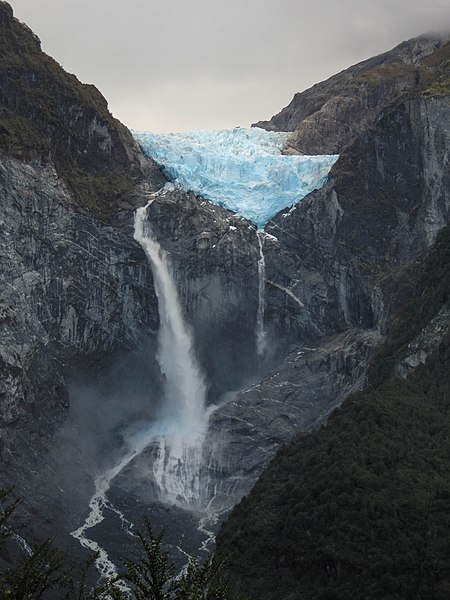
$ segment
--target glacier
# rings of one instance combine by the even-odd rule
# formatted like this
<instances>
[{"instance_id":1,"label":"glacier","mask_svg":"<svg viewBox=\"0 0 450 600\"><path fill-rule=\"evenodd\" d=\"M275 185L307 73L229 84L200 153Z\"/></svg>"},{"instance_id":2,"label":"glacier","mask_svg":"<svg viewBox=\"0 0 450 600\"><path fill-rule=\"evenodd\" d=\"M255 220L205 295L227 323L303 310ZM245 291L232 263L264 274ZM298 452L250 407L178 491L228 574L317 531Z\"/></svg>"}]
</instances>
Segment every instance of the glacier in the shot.
<instances>
[{"instance_id":1,"label":"glacier","mask_svg":"<svg viewBox=\"0 0 450 600\"><path fill-rule=\"evenodd\" d=\"M282 132L269 132L259 128L237 128L232 129L212 131L197 131L177 133L132 132L135 138L148 156L152 158L162 167L165 174L183 190L193 192L214 203L232 211L250 220L260 229L280 210L294 205L312 191L322 187L338 155L319 155L315 156L285 155L281 153L291 134Z\"/></svg>"}]
</instances>

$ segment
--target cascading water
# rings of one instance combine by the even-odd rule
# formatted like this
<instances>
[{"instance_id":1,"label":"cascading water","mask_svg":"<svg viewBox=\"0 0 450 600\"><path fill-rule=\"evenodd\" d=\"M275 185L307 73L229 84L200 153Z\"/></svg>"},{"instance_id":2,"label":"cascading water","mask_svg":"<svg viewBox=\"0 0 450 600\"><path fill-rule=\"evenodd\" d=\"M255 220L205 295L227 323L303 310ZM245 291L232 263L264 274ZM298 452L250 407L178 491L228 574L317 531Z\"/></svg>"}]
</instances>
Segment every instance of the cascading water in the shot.
<instances>
[{"instance_id":1,"label":"cascading water","mask_svg":"<svg viewBox=\"0 0 450 600\"><path fill-rule=\"evenodd\" d=\"M264 324L265 306L265 259L263 249L263 245L262 232L258 229L256 233L258 239L260 255L258 262L258 304L256 330L256 343L257 353L260 357L264 356L267 342Z\"/></svg>"},{"instance_id":2,"label":"cascading water","mask_svg":"<svg viewBox=\"0 0 450 600\"><path fill-rule=\"evenodd\" d=\"M90 511L84 523L76 530L70 533L74 538L78 540L83 547L98 554L95 563L97 569L102 577L106 579L111 579L117 576L117 570L115 565L109 558L105 549L100 546L97 542L87 537L86 531L101 523L104 519L104 510L107 508L116 512L113 506L108 502L107 493L112 481L132 460L136 456L142 452L147 444L148 439L141 438L138 446L127 453L119 463L96 479L95 484L95 492L90 501L89 506ZM124 592L128 592L128 587L120 583L115 585Z\"/></svg>"},{"instance_id":3,"label":"cascading water","mask_svg":"<svg viewBox=\"0 0 450 600\"><path fill-rule=\"evenodd\" d=\"M95 480L95 492L89 504L90 512L83 525L71 534L84 546L100 553L95 564L104 577L113 577L117 570L105 551L98 543L87 537L86 532L104 520L104 510L110 510L123 521L124 515L111 504L107 496L112 481L137 456L151 446L154 456L151 472L161 501L184 508L203 511L205 516L200 520L199 531L206 534L206 546L214 534L205 527L231 506L225 501L215 502L216 490L210 488L212 484L203 474L211 465L204 465L203 447L207 430L210 411L205 407L206 389L204 377L195 356L191 332L184 321L168 257L154 238L146 217L148 205L136 211L134 237L142 246L151 264L159 303L160 324L157 359L164 378L164 404L155 421L125 440L125 447L115 465ZM293 206L307 194L323 185L337 156L285 156L280 152L290 137L287 133L268 132L254 128L249 130L237 129L226 131L160 135L145 133L135 135L148 154L164 167L165 172L183 189L197 192L206 198L251 220L256 224L260 255L258 262L258 304L256 330L256 348L259 356L263 358L267 344L264 322L265 312L265 264L262 229L269 219L283 208ZM300 302L288 289L284 291Z\"/></svg>"},{"instance_id":4,"label":"cascading water","mask_svg":"<svg viewBox=\"0 0 450 600\"><path fill-rule=\"evenodd\" d=\"M157 359L164 378L164 403L155 421L126 439L127 448L119 462L95 480L95 492L89 503L90 511L84 523L70 534L85 548L98 553L96 564L98 570L104 578L112 578L117 575L117 570L107 553L97 542L87 537L86 532L102 522L105 518L104 512L107 508L124 519L123 515L108 501L107 494L114 478L137 456L150 446L156 444L157 450L152 470L160 501L190 510L199 510L203 508L202 486L200 481L203 453L203 445L210 413L206 409L206 386L203 374L196 360L191 333L183 318L177 292L170 270L168 257L151 234L151 230L146 218L146 212L151 200L146 206L137 210L135 216L135 238L142 246L152 266L155 288L158 299L160 322ZM126 592L127 587L117 583L118 588Z\"/></svg>"},{"instance_id":5,"label":"cascading water","mask_svg":"<svg viewBox=\"0 0 450 600\"><path fill-rule=\"evenodd\" d=\"M152 236L151 229L146 217L147 206L136 210L134 237L142 246L152 266L156 293L158 298L160 322L157 359L164 378L164 403L158 421L163 433L159 438L159 446L153 468L154 477L162 501L190 509L199 509L201 505L200 472L202 463L202 448L208 420L205 403L206 395L206 386L203 374L196 359L191 332L183 318L176 287L171 275L168 256Z\"/></svg>"},{"instance_id":6,"label":"cascading water","mask_svg":"<svg viewBox=\"0 0 450 600\"><path fill-rule=\"evenodd\" d=\"M256 225L260 254L258 263L259 295L256 329L256 350L259 357L263 357L267 346L266 331L264 325L265 301L265 266L262 231L267 222L282 209L293 206L312 191L320 188L326 182L330 169L337 159L337 155L298 156L284 155L281 150L287 145L292 134L285 132L270 132L254 127L249 129L239 128L228 130L157 134L149 132L134 132L135 136L147 154L163 167L164 171L172 181L186 191L191 191L250 220Z\"/></svg>"}]
</instances>

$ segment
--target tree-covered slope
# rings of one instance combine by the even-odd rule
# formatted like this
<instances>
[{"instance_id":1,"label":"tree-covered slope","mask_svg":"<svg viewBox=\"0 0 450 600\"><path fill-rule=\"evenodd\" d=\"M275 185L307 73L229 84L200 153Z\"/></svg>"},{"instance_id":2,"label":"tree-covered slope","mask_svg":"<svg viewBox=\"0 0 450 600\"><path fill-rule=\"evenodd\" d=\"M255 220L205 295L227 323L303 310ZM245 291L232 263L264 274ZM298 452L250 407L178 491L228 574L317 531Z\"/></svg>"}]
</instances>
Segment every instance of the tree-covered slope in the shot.
<instances>
[{"instance_id":1,"label":"tree-covered slope","mask_svg":"<svg viewBox=\"0 0 450 600\"><path fill-rule=\"evenodd\" d=\"M414 346L414 340L428 328L430 336L436 334L431 325L449 309L450 287L450 230L448 226L440 235L428 260L419 268L410 301L392 325L391 333L375 359L370 390L351 397L332 416L327 425L317 432L302 436L281 450L248 496L239 504L223 527L217 541L219 555L226 560L236 589L262 599L340 599L443 600L450 597L450 335L449 318L425 364L419 365L407 380L394 377L395 368Z\"/></svg>"}]
</instances>

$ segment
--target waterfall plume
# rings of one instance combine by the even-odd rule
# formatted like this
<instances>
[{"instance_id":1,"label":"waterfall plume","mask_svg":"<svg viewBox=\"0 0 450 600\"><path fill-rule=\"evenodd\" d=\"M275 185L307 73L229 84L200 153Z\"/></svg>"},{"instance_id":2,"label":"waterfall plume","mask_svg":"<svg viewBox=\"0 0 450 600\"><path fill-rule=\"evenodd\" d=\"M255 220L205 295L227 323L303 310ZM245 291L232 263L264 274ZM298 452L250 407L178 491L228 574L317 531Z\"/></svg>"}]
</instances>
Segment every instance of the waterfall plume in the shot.
<instances>
[{"instance_id":1,"label":"waterfall plume","mask_svg":"<svg viewBox=\"0 0 450 600\"><path fill-rule=\"evenodd\" d=\"M136 210L134 238L141 244L152 267L159 309L160 321L157 358L164 380L164 401L158 420L161 433L158 437L157 455L153 465L153 476L158 489L161 501L190 509L199 509L201 505L201 494L200 477L203 443L208 421L205 404L206 398L206 387L204 375L197 361L191 331L184 319L175 283L172 275L169 257L154 237L146 217L147 206Z\"/></svg>"}]
</instances>

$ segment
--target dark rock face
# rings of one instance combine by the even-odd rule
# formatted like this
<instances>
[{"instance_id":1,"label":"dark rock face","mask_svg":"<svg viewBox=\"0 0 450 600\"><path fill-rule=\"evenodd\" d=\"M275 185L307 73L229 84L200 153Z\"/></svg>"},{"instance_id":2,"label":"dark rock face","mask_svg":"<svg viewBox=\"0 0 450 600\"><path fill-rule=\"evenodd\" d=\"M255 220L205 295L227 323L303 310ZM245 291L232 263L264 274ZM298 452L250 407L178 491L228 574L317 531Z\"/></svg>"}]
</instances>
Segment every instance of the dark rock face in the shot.
<instances>
[{"instance_id":1,"label":"dark rock face","mask_svg":"<svg viewBox=\"0 0 450 600\"><path fill-rule=\"evenodd\" d=\"M51 58L41 51L39 39L24 25L14 18L11 7L5 2L1 2L0 30L2 53L0 61L0 154L27 159L39 159L51 163L69 187L76 202L105 220L117 218L118 208L139 205L139 190L137 186L145 180L147 187L155 192L166 180L156 165L141 153L130 132L109 113L106 100L94 86L81 84L75 76L67 73Z\"/></svg>"},{"instance_id":2,"label":"dark rock face","mask_svg":"<svg viewBox=\"0 0 450 600\"><path fill-rule=\"evenodd\" d=\"M12 26L13 20L13 11L10 5L5 2L1 2L0 7L0 23L2 27L9 28Z\"/></svg>"},{"instance_id":3,"label":"dark rock face","mask_svg":"<svg viewBox=\"0 0 450 600\"><path fill-rule=\"evenodd\" d=\"M212 506L223 510L224 506L230 508L251 490L256 480L273 457L280 446L289 442L296 434L314 429L323 424L331 411L351 393L363 388L367 362L374 348L380 343L381 337L377 331L353 330L321 341L312 348L301 346L291 350L283 361L258 382L231 396L225 405L217 409L211 417L207 443L207 447L210 457L206 462L215 465L215 471L211 473L210 488L216 490Z\"/></svg>"},{"instance_id":4,"label":"dark rock face","mask_svg":"<svg viewBox=\"0 0 450 600\"><path fill-rule=\"evenodd\" d=\"M42 468L42 454L67 413L69 398L66 378L81 362L99 364L119 350L133 349L145 333L149 335L158 328L157 300L154 293L151 270L139 246L126 234L102 224L80 210L51 165L37 162L26 163L13 159L3 159L0 164L1 225L0 250L2 269L0 288L0 374L0 452L7 469L2 469L0 485L17 484L17 494L26 496L31 484L30 470Z\"/></svg>"},{"instance_id":5,"label":"dark rock face","mask_svg":"<svg viewBox=\"0 0 450 600\"><path fill-rule=\"evenodd\" d=\"M294 132L286 152L300 152L306 154L332 154L339 153L360 135L374 124L379 114L386 108L406 95L416 94L427 87L429 81L444 69L448 69L446 62L450 49L447 36L440 38L423 36L401 44L391 51L358 64L303 92L296 94L290 104L270 120L257 123L255 125L269 130Z\"/></svg>"},{"instance_id":6,"label":"dark rock face","mask_svg":"<svg viewBox=\"0 0 450 600\"><path fill-rule=\"evenodd\" d=\"M273 219L262 239L266 263L266 321L271 347L279 345L282 356L289 339L298 349L281 360L268 377L236 396L213 414L208 448L215 471L210 485L218 490L217 504L228 498L231 504L249 489L280 443L287 442L296 433L319 424L350 392L363 387L367 363L394 311L392 281L399 277L399 271L431 246L439 230L450 218L447 120L450 107L448 99L412 99L381 118L374 129L362 136L341 156L324 188ZM229 293L236 294L242 313L236 313L223 339L242 340L238 334L252 341L250 350L254 353L254 332L257 303L257 271L258 249L254 229L243 219L230 220L230 214L192 196L187 203L183 196L174 194L156 199L149 208L149 217L162 244L171 254L178 283L190 318L199 333L203 319L209 332L228 318ZM213 354L221 336L214 333L209 352ZM315 350L305 350L304 345L312 345Z\"/></svg>"},{"instance_id":7,"label":"dark rock face","mask_svg":"<svg viewBox=\"0 0 450 600\"><path fill-rule=\"evenodd\" d=\"M16 484L16 493L34 503L34 510L49 506L45 486L55 486L50 471L42 487L36 483L36 473L45 470L44 454L53 447L52 437L68 414L70 377L80 370L91 377L119 352L132 350L158 328L158 314L151 270L140 248L128 233L132 230L132 209L147 202L147 194L158 189L166 180L157 166L144 156L128 130L109 114L106 101L94 86L82 84L41 51L39 39L24 25L14 18L11 6L0 1L0 29L2 53L0 60L0 172L1 222L0 253L2 265L0 283L0 454L8 469L2 469L0 485ZM104 225L108 220L121 228ZM49 520L61 510L57 506Z\"/></svg>"},{"instance_id":8,"label":"dark rock face","mask_svg":"<svg viewBox=\"0 0 450 600\"><path fill-rule=\"evenodd\" d=\"M449 435L450 343L450 224L439 233L429 254L411 275L414 291L390 325L385 341L372 362L369 389L350 398L330 416L326 426L315 432L299 436L279 451L247 497L238 504L217 538L218 553L226 560L229 578L234 590L252 597L269 599L352 598L386 598L393 591L398 598L417 598L446 597L448 588L448 564L438 558L449 537L448 507L439 491L447 485L450 464L448 446ZM428 566L423 568L424 555Z\"/></svg>"},{"instance_id":9,"label":"dark rock face","mask_svg":"<svg viewBox=\"0 0 450 600\"><path fill-rule=\"evenodd\" d=\"M264 252L266 260L266 324L272 345L280 340L304 343L281 361L268 377L236 396L212 415L210 448L217 465L217 480L212 479L224 498L236 500L249 489L280 444L288 442L294 434L319 425L351 392L364 387L366 368L374 348L380 343L387 324L403 302L398 296L406 275L402 271L430 248L440 230L450 219L448 140L449 98L410 100L387 114L340 157L324 189L312 194L290 210L278 215L266 228L269 234L264 237ZM449 317L445 312L428 332L424 332L399 370L409 372L423 362L445 332ZM418 342L423 352L418 352Z\"/></svg>"},{"instance_id":10,"label":"dark rock face","mask_svg":"<svg viewBox=\"0 0 450 600\"><path fill-rule=\"evenodd\" d=\"M410 100L383 116L374 128L362 136L340 157L323 189L313 193L289 211L278 215L267 225L267 231L278 238L278 242L268 245L266 250L268 305L267 316L278 330L292 329L304 339L354 327L377 327L383 331L390 314L389 282L400 268L431 246L438 232L450 219L449 177L450 173L448 150L450 139L446 125L450 116L450 101L445 97Z\"/></svg>"},{"instance_id":11,"label":"dark rock face","mask_svg":"<svg viewBox=\"0 0 450 600\"><path fill-rule=\"evenodd\" d=\"M259 252L255 226L248 221L222 208L189 194L173 191L155 198L150 205L147 213L155 236L171 257L174 275L188 321L193 327L201 361L208 374L208 379L212 385L211 394L214 399L220 393L242 383L243 378L255 369L255 331L258 306L258 268Z\"/></svg>"}]
</instances>

